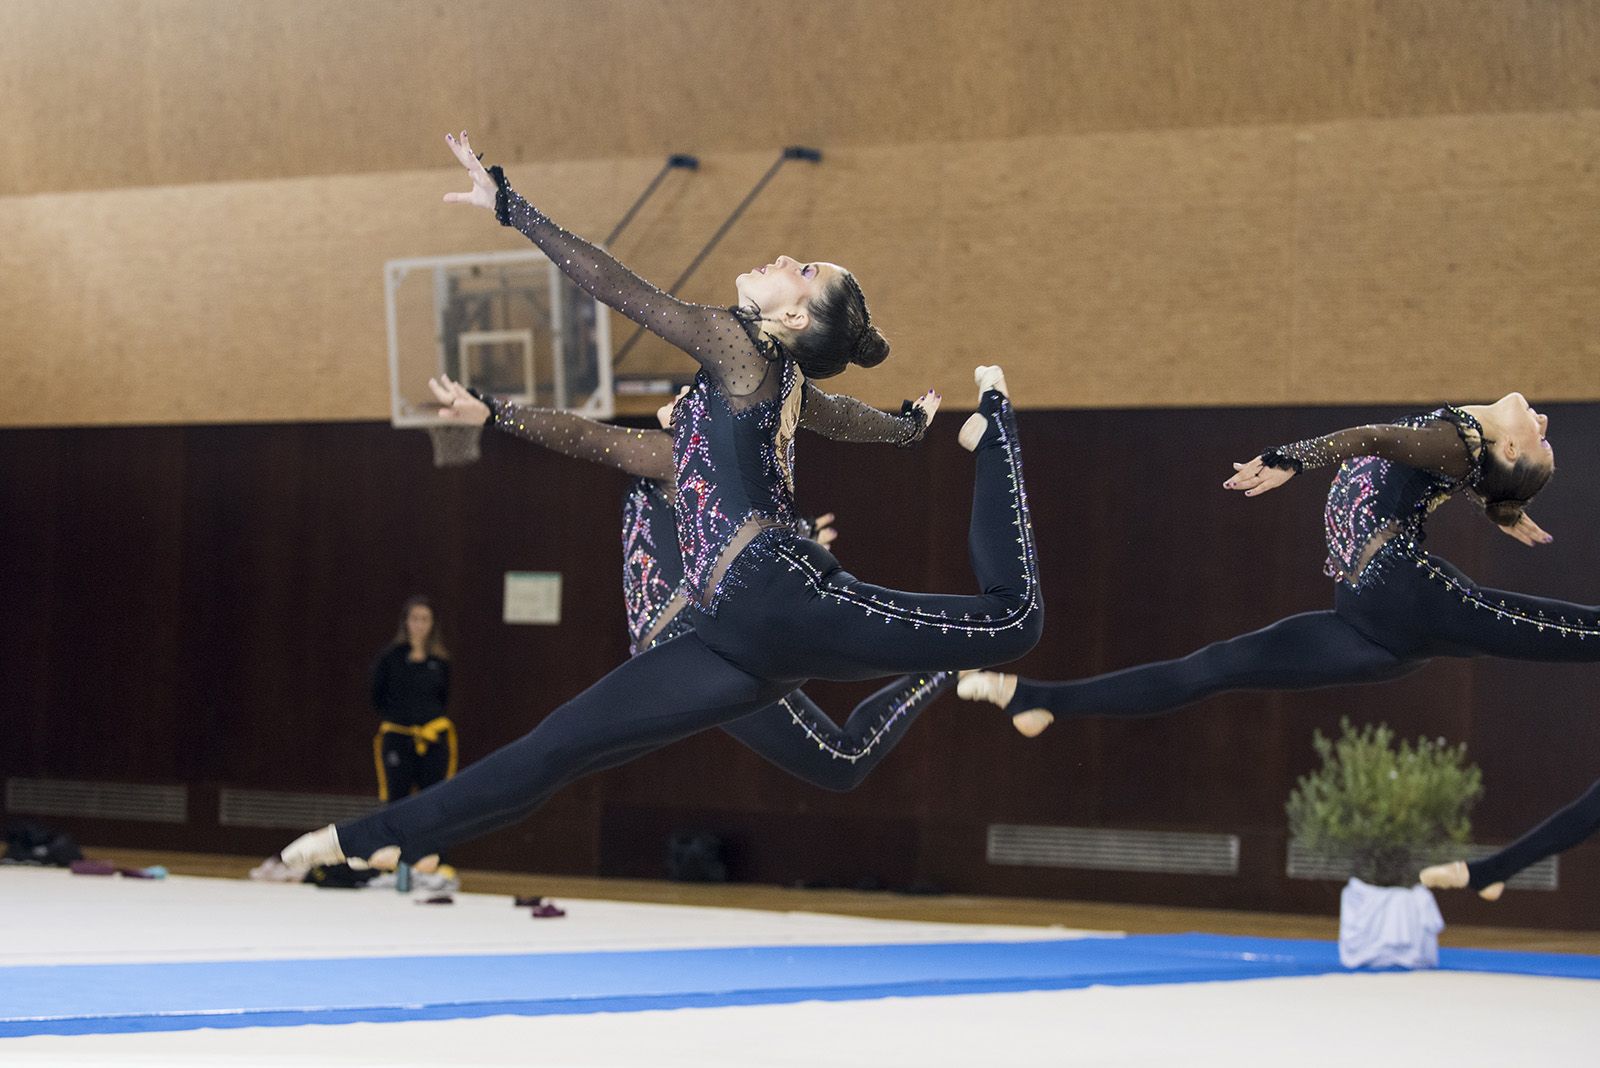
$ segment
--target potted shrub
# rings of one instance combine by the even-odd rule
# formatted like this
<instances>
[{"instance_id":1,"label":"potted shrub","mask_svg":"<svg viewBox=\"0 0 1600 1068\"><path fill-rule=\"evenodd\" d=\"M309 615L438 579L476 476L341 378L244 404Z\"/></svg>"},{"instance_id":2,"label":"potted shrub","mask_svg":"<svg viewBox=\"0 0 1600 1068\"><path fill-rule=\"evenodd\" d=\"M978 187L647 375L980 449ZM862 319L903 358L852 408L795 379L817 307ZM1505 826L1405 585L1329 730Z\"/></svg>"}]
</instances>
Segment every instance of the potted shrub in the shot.
<instances>
[{"instance_id":1,"label":"potted shrub","mask_svg":"<svg viewBox=\"0 0 1600 1068\"><path fill-rule=\"evenodd\" d=\"M1395 732L1385 724L1354 729L1346 718L1336 741L1315 732L1313 742L1322 766L1299 779L1286 805L1291 835L1309 852L1323 859L1348 863L1351 876L1341 896L1340 955L1346 967L1377 966L1436 967L1439 935L1445 925L1430 892L1415 880L1420 868L1448 854L1458 855L1470 832L1469 812L1482 793L1480 770L1466 760L1465 746L1425 739L1395 745Z\"/></svg>"}]
</instances>

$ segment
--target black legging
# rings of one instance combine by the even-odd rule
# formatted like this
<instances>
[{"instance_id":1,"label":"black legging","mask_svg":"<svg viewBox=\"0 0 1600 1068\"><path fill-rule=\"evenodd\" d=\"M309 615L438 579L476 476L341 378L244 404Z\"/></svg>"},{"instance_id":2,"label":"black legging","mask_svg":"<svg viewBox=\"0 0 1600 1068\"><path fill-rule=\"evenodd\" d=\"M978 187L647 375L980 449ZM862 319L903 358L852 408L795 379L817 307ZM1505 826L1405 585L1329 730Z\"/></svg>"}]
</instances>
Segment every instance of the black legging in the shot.
<instances>
[{"instance_id":1,"label":"black legging","mask_svg":"<svg viewBox=\"0 0 1600 1068\"><path fill-rule=\"evenodd\" d=\"M924 707L956 683L956 672L933 672L890 683L856 706L844 724L839 726L800 690L793 691L769 708L723 725L724 731L779 768L815 786L837 792L853 791L903 738Z\"/></svg>"},{"instance_id":2,"label":"black legging","mask_svg":"<svg viewBox=\"0 0 1600 1068\"><path fill-rule=\"evenodd\" d=\"M1495 883L1504 882L1531 865L1545 858L1572 848L1600 830L1600 781L1596 781L1585 793L1509 846L1490 856L1468 863L1469 886L1480 890Z\"/></svg>"},{"instance_id":3,"label":"black legging","mask_svg":"<svg viewBox=\"0 0 1600 1068\"><path fill-rule=\"evenodd\" d=\"M839 725L800 689L747 716L722 725L721 730L781 770L812 785L835 792L851 792L894 748L927 706L957 683L955 672L931 672L901 677L878 690L854 708L843 725ZM655 624L655 633L643 648L654 648L694 630L688 613L680 610ZM636 755L642 755L658 747L651 745Z\"/></svg>"},{"instance_id":4,"label":"black legging","mask_svg":"<svg viewBox=\"0 0 1600 1068\"><path fill-rule=\"evenodd\" d=\"M1054 682L1020 679L1007 712L1044 708L1059 716L1138 717L1167 712L1219 693L1242 690L1299 690L1342 684L1385 681L1406 674L1434 657L1492 656L1535 661L1600 661L1600 609L1479 587L1445 560L1392 544L1379 551L1381 575L1359 591L1337 585L1334 610L1292 616L1257 631L1210 645L1188 656L1074 681Z\"/></svg>"},{"instance_id":5,"label":"black legging","mask_svg":"<svg viewBox=\"0 0 1600 1068\"><path fill-rule=\"evenodd\" d=\"M386 845L397 844L407 862L527 816L560 786L703 730L741 718L815 678L849 681L928 671L992 666L1020 657L1038 641L1043 610L1013 414L1002 395L990 391L979 404L990 425L978 448L969 541L973 567L983 594L961 596L901 592L861 583L842 569L824 548L779 527L768 528L740 552L724 581L725 595L715 616L694 609L695 631L640 654L549 715L534 730L433 788L337 828L345 854L361 858Z\"/></svg>"}]
</instances>

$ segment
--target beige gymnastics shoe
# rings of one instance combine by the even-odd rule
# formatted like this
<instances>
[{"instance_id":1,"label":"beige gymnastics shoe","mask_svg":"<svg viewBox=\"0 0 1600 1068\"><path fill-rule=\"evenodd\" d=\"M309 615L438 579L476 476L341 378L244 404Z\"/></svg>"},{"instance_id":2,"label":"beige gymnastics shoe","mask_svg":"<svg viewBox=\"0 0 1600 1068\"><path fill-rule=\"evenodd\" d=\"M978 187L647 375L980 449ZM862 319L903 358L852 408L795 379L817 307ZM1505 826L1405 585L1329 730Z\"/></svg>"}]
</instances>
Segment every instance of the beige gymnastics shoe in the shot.
<instances>
[{"instance_id":1,"label":"beige gymnastics shoe","mask_svg":"<svg viewBox=\"0 0 1600 1068\"><path fill-rule=\"evenodd\" d=\"M293 869L309 869L316 866L344 863L346 859L340 846L335 827L331 824L300 836L281 851L279 855L284 865Z\"/></svg>"},{"instance_id":2,"label":"beige gymnastics shoe","mask_svg":"<svg viewBox=\"0 0 1600 1068\"><path fill-rule=\"evenodd\" d=\"M1006 385L1002 368L996 365L982 365L975 368L974 378L979 390L980 403L984 393L994 390L1009 398L1009 393ZM982 413L974 413L963 425L958 434L958 441L967 451L975 451L988 428L988 419Z\"/></svg>"},{"instance_id":3,"label":"beige gymnastics shoe","mask_svg":"<svg viewBox=\"0 0 1600 1068\"><path fill-rule=\"evenodd\" d=\"M986 701L1004 709L1009 705L1015 694L1018 676L988 671L962 671L959 676L957 692L961 698L973 701ZM1014 728L1025 737L1035 738L1054 722L1054 714L1042 707L1016 713L1012 717Z\"/></svg>"},{"instance_id":4,"label":"beige gymnastics shoe","mask_svg":"<svg viewBox=\"0 0 1600 1068\"><path fill-rule=\"evenodd\" d=\"M1467 864L1463 861L1455 861L1426 868L1419 874L1419 881L1425 886L1435 889L1456 889L1469 887L1470 874ZM1480 898L1490 902L1498 901L1505 890L1505 882L1496 882L1478 891Z\"/></svg>"}]
</instances>

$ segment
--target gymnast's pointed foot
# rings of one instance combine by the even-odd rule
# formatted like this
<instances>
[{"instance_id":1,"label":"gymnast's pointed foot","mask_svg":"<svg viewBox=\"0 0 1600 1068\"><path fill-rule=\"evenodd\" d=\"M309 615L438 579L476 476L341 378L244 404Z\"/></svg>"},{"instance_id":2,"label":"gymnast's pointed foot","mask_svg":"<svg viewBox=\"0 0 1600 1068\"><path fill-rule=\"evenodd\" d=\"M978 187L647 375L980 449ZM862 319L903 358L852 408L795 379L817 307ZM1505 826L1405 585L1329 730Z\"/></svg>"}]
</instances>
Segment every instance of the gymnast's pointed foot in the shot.
<instances>
[{"instance_id":1,"label":"gymnast's pointed foot","mask_svg":"<svg viewBox=\"0 0 1600 1068\"><path fill-rule=\"evenodd\" d=\"M974 377L980 393L979 403L980 409L965 422L958 435L958 442L969 451L975 451L981 443L991 423L983 411L985 395L992 391L1009 399L1009 394L1002 369L996 365L984 365L975 368Z\"/></svg>"},{"instance_id":2,"label":"gymnast's pointed foot","mask_svg":"<svg viewBox=\"0 0 1600 1068\"><path fill-rule=\"evenodd\" d=\"M1470 875L1466 863L1462 861L1454 861L1424 868L1419 876L1419 880L1423 885L1432 889L1456 889L1468 887Z\"/></svg>"},{"instance_id":3,"label":"gymnast's pointed foot","mask_svg":"<svg viewBox=\"0 0 1600 1068\"><path fill-rule=\"evenodd\" d=\"M291 843L280 852L280 857L284 864L292 868L309 868L321 865L333 865L345 862L346 858L341 848L335 827L331 824L301 836Z\"/></svg>"},{"instance_id":4,"label":"gymnast's pointed foot","mask_svg":"<svg viewBox=\"0 0 1600 1068\"><path fill-rule=\"evenodd\" d=\"M293 867L344 864L355 870L366 870L370 868L387 871L395 870L400 860L401 851L398 845L382 847L366 858L348 857L342 849L335 826L331 824L301 836L281 851L280 857L286 865ZM437 866L438 856L427 857Z\"/></svg>"},{"instance_id":5,"label":"gymnast's pointed foot","mask_svg":"<svg viewBox=\"0 0 1600 1068\"><path fill-rule=\"evenodd\" d=\"M1471 873L1465 861L1455 861L1426 868L1420 873L1419 880L1425 886L1436 889L1458 889L1470 886ZM1505 882L1496 882L1478 890L1479 896L1486 901L1494 902L1499 900L1505 889Z\"/></svg>"},{"instance_id":6,"label":"gymnast's pointed foot","mask_svg":"<svg viewBox=\"0 0 1600 1068\"><path fill-rule=\"evenodd\" d=\"M995 672L977 671L960 672L957 690L959 696L970 701L987 701L1003 709L1009 706L1014 697L1017 686L1017 676ZM1017 712L1012 717L1014 727L1024 736L1030 738L1036 737L1053 723L1054 715L1046 709L1036 708Z\"/></svg>"},{"instance_id":7,"label":"gymnast's pointed foot","mask_svg":"<svg viewBox=\"0 0 1600 1068\"><path fill-rule=\"evenodd\" d=\"M1003 709L1009 704L1015 693L1017 682L1017 676L995 672L983 671L960 671L956 693L963 699L971 701L987 701Z\"/></svg>"}]
</instances>

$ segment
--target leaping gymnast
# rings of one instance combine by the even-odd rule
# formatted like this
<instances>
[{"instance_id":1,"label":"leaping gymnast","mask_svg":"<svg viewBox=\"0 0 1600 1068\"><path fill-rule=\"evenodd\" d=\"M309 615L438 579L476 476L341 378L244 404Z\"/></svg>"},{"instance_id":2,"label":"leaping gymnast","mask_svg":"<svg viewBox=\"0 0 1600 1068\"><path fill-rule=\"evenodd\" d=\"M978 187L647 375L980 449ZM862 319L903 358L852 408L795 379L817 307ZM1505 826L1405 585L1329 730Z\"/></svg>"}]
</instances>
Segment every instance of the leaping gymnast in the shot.
<instances>
[{"instance_id":1,"label":"leaping gymnast","mask_svg":"<svg viewBox=\"0 0 1600 1068\"><path fill-rule=\"evenodd\" d=\"M472 178L472 189L445 199L486 209L530 238L581 288L685 352L701 366L692 389L680 404L674 442L675 513L693 631L633 658L543 719L533 730L450 779L370 816L306 834L283 850L286 863L423 861L446 846L523 818L565 784L691 734L741 718L774 702L812 677L845 681L1000 664L1023 655L1039 639L1043 607L1013 411L999 368L978 368L979 409L959 435L977 462L968 544L981 595L943 595L898 591L870 585L845 572L825 549L794 532L794 432L802 424L839 440L904 442L920 437L927 418L915 404L896 416L818 389L811 380L882 362L889 351L853 275L835 264L780 258L736 278L737 304L727 308L686 303L648 284L600 249L563 230L514 191L498 168L485 170L463 136L448 143Z\"/></svg>"}]
</instances>

